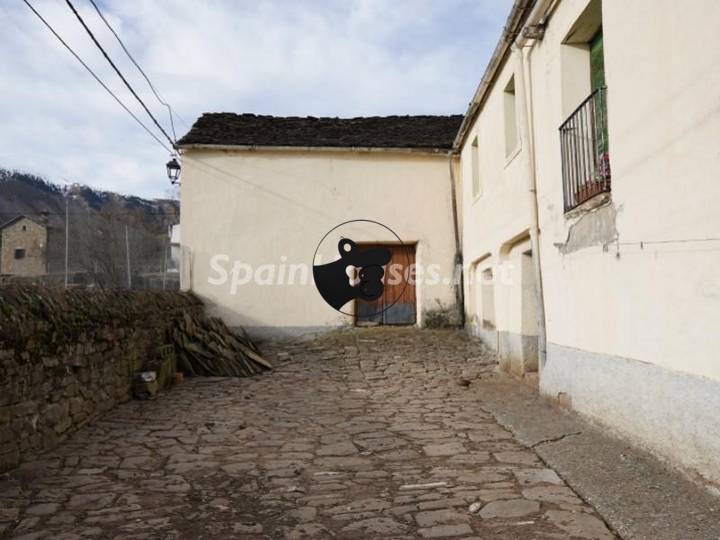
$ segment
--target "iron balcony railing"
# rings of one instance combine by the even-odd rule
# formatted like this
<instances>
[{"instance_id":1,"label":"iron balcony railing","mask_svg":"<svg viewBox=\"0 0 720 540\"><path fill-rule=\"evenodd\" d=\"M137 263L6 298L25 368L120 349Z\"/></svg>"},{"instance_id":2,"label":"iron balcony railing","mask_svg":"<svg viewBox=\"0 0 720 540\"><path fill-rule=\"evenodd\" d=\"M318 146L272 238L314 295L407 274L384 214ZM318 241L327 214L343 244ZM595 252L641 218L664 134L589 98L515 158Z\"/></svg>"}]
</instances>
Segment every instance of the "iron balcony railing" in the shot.
<instances>
[{"instance_id":1,"label":"iron balcony railing","mask_svg":"<svg viewBox=\"0 0 720 540\"><path fill-rule=\"evenodd\" d=\"M606 87L600 87L590 94L559 128L560 135L564 199L564 211L568 212L598 194L610 191L611 178L608 149L606 91Z\"/></svg>"}]
</instances>

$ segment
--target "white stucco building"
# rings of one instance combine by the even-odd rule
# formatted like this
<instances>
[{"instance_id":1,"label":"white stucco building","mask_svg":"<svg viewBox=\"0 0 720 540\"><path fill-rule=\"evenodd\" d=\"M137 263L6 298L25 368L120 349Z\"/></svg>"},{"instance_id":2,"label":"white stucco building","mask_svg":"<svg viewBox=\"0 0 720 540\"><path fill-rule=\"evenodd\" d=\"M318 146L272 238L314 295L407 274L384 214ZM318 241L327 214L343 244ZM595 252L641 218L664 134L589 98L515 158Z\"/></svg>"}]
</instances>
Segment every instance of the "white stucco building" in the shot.
<instances>
[{"instance_id":1,"label":"white stucco building","mask_svg":"<svg viewBox=\"0 0 720 540\"><path fill-rule=\"evenodd\" d=\"M355 324L355 304L345 306L343 314L326 304L311 281L314 253L324 235L343 222L360 219L380 222L397 234L405 248L398 258L401 265L435 269L438 279L423 280L400 291L405 309L400 315L397 305L372 322L391 324L423 324L428 314L455 310L455 291L452 279L456 248L453 225L449 153L462 116L424 116L344 119L324 118L284 118L252 115L204 114L180 143L182 150L181 224L185 254L184 287L192 289L232 325L243 325L251 334L281 336L306 335ZM355 242L386 245L397 253L400 248L398 239L381 227L354 224L347 232ZM322 246L325 263L338 258L337 239Z\"/></svg>"},{"instance_id":2,"label":"white stucco building","mask_svg":"<svg viewBox=\"0 0 720 540\"><path fill-rule=\"evenodd\" d=\"M516 1L503 36L474 97L456 141L460 155L464 256L467 267L466 308L470 329L498 351L500 362L520 376L539 377L539 390L708 480L720 482L720 363L717 358L720 318L720 156L717 150L720 132L720 48L707 46L717 41L720 4L714 1L674 2L670 0L621 2L593 0Z\"/></svg>"}]
</instances>

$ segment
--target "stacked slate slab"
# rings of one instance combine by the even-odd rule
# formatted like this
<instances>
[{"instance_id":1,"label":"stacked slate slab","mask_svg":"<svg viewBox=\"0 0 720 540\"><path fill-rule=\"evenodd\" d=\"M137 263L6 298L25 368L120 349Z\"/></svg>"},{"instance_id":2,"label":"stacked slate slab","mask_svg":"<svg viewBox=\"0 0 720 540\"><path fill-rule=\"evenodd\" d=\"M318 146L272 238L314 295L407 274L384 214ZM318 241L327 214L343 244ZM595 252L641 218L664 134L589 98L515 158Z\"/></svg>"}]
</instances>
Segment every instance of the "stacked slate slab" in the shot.
<instances>
[{"instance_id":1,"label":"stacked slate slab","mask_svg":"<svg viewBox=\"0 0 720 540\"><path fill-rule=\"evenodd\" d=\"M462 120L462 115L437 116L428 115L344 118L283 117L249 114L219 113L205 113L195 123L187 134L178 142L178 146L201 145L298 147L378 148L450 150Z\"/></svg>"}]
</instances>

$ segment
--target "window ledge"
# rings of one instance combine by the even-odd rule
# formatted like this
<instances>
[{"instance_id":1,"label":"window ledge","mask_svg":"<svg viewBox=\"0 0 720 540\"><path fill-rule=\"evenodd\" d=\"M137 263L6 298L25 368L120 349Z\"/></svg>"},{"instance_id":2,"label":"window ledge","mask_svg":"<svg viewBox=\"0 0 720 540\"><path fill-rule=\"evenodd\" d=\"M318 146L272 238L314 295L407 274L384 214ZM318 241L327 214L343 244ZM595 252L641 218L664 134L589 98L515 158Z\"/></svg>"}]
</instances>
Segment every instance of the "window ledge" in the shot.
<instances>
[{"instance_id":1,"label":"window ledge","mask_svg":"<svg viewBox=\"0 0 720 540\"><path fill-rule=\"evenodd\" d=\"M611 199L611 191L604 191L592 197L578 206L564 214L566 219L573 219L608 203Z\"/></svg>"}]
</instances>

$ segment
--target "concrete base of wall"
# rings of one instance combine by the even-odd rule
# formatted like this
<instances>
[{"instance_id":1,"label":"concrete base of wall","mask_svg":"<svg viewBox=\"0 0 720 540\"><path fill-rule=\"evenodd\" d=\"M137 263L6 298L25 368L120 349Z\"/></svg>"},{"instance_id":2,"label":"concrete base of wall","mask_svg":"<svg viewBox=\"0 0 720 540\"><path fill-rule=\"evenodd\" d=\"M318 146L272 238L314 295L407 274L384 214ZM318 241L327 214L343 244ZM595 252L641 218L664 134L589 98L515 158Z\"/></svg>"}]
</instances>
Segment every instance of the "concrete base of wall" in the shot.
<instances>
[{"instance_id":1,"label":"concrete base of wall","mask_svg":"<svg viewBox=\"0 0 720 540\"><path fill-rule=\"evenodd\" d=\"M341 326L246 326L242 327L252 339L260 341L286 341L300 339L312 339L323 334L334 331L353 328L353 326L345 325ZM231 328L236 331L241 330L237 327Z\"/></svg>"},{"instance_id":2,"label":"concrete base of wall","mask_svg":"<svg viewBox=\"0 0 720 540\"><path fill-rule=\"evenodd\" d=\"M477 337L492 351L496 353L498 352L498 331L479 327L473 323L468 326L468 331L472 336Z\"/></svg>"},{"instance_id":3,"label":"concrete base of wall","mask_svg":"<svg viewBox=\"0 0 720 540\"><path fill-rule=\"evenodd\" d=\"M469 324L467 330L472 336L477 337L492 351L498 355L498 360L501 370L521 377L529 373L536 373L538 369L538 337L503 331L493 330L479 327L475 324Z\"/></svg>"},{"instance_id":4,"label":"concrete base of wall","mask_svg":"<svg viewBox=\"0 0 720 540\"><path fill-rule=\"evenodd\" d=\"M498 353L500 366L502 370L518 376L533 372L537 372L538 368L538 337L502 331L498 333Z\"/></svg>"},{"instance_id":5,"label":"concrete base of wall","mask_svg":"<svg viewBox=\"0 0 720 540\"><path fill-rule=\"evenodd\" d=\"M715 484L720 484L720 426L717 415L720 408L720 381L713 380L670 370L636 360L594 353L548 343L547 360L541 375L540 390L544 395L560 399L582 414L601 423L670 462Z\"/></svg>"}]
</instances>

